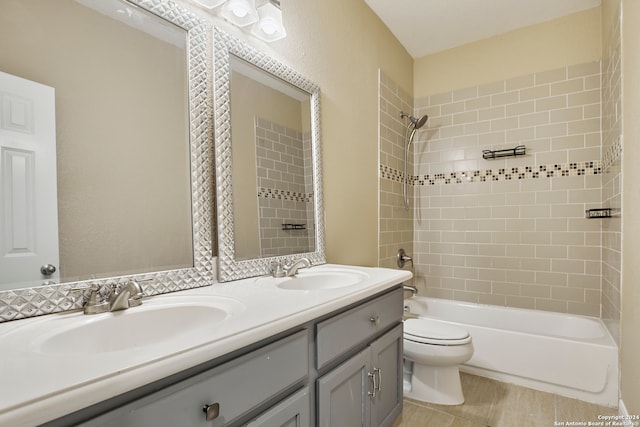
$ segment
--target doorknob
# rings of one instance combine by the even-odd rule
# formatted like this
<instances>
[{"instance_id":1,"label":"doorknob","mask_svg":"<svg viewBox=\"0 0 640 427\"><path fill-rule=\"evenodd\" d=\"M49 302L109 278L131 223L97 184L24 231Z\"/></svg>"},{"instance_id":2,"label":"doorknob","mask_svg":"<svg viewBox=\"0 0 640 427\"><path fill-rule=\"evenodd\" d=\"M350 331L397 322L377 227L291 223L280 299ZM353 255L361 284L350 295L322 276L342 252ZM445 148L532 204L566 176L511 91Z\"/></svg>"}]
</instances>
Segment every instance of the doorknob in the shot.
<instances>
[{"instance_id":1,"label":"doorknob","mask_svg":"<svg viewBox=\"0 0 640 427\"><path fill-rule=\"evenodd\" d=\"M56 272L56 268L54 265L50 264L45 264L40 267L40 273L46 276L51 275Z\"/></svg>"}]
</instances>

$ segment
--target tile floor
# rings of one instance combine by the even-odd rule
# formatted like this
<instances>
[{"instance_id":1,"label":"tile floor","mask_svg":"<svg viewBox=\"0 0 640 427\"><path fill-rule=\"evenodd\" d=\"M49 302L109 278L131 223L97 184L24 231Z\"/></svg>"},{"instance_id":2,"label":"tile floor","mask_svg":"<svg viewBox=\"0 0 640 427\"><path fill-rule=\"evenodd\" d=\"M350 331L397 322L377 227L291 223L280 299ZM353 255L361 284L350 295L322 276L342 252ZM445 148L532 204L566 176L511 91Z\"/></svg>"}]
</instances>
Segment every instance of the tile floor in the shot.
<instances>
[{"instance_id":1,"label":"tile floor","mask_svg":"<svg viewBox=\"0 0 640 427\"><path fill-rule=\"evenodd\" d=\"M580 422L598 421L598 415L618 415L617 409L600 406L561 396L534 390L473 375L461 373L465 401L463 405L449 406L429 404L405 398L402 415L393 425L393 427L546 427L566 425L571 421Z\"/></svg>"}]
</instances>

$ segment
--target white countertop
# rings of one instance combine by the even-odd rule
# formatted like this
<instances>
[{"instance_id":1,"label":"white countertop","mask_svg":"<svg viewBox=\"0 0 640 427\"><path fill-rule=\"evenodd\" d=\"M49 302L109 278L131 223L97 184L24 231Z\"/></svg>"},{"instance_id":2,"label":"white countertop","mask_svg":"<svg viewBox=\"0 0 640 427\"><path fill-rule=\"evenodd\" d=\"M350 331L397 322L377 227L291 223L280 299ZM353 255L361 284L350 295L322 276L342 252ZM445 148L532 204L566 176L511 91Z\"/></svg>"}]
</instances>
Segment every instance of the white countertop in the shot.
<instances>
[{"instance_id":1,"label":"white countertop","mask_svg":"<svg viewBox=\"0 0 640 427\"><path fill-rule=\"evenodd\" d=\"M114 351L92 352L89 347L80 352L52 353L41 349L39 345L51 330L64 324L89 321L97 316L114 316L110 313L88 316L79 311L61 313L8 322L0 323L0 385L0 425L16 427L37 425L60 417L213 359L307 322L378 293L411 278L411 272L400 270L345 266L326 264L308 271L355 270L366 275L366 279L355 285L339 288L316 290L288 290L278 288L275 284L279 279L261 277L241 280L147 298L142 305L200 300L213 297L230 299L236 311L210 329L199 328L198 343L187 348L165 349L155 355L137 347ZM125 330L121 332L136 337L137 331ZM133 312L137 306L125 311Z\"/></svg>"}]
</instances>

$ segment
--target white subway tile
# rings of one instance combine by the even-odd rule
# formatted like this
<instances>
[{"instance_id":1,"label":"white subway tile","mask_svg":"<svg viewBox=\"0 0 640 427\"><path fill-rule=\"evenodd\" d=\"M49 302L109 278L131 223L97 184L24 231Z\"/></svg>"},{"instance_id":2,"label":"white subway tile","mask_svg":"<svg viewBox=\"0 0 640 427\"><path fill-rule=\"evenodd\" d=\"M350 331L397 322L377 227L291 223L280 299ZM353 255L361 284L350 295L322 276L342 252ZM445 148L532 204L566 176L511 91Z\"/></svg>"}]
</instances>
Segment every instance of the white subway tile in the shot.
<instances>
[{"instance_id":1,"label":"white subway tile","mask_svg":"<svg viewBox=\"0 0 640 427\"><path fill-rule=\"evenodd\" d=\"M457 113L464 112L465 110L465 105L464 101L458 101L453 103L443 104L441 106L441 113L443 116L446 115L451 115Z\"/></svg>"},{"instance_id":2,"label":"white subway tile","mask_svg":"<svg viewBox=\"0 0 640 427\"><path fill-rule=\"evenodd\" d=\"M482 109L478 111L478 120L482 121L489 120L506 117L506 107L501 105L502 106L498 106L490 108Z\"/></svg>"},{"instance_id":3,"label":"white subway tile","mask_svg":"<svg viewBox=\"0 0 640 427\"><path fill-rule=\"evenodd\" d=\"M581 92L584 90L584 79L582 78L573 79L554 83L550 84L550 95L553 96L572 93Z\"/></svg>"},{"instance_id":4,"label":"white subway tile","mask_svg":"<svg viewBox=\"0 0 640 427\"><path fill-rule=\"evenodd\" d=\"M531 88L519 90L520 94L519 99L521 101L534 100L542 98L550 97L550 89L549 85L541 85L543 86L538 86Z\"/></svg>"},{"instance_id":5,"label":"white subway tile","mask_svg":"<svg viewBox=\"0 0 640 427\"><path fill-rule=\"evenodd\" d=\"M589 76L596 75L599 77L601 66L600 61L594 61L586 63L569 66L567 74L568 78L572 78Z\"/></svg>"},{"instance_id":6,"label":"white subway tile","mask_svg":"<svg viewBox=\"0 0 640 427\"><path fill-rule=\"evenodd\" d=\"M544 284L558 286L568 286L568 274L559 272L553 272L537 271L536 274L535 283L540 284Z\"/></svg>"},{"instance_id":7,"label":"white subway tile","mask_svg":"<svg viewBox=\"0 0 640 427\"><path fill-rule=\"evenodd\" d=\"M480 96L491 95L505 92L505 81L497 81L499 82L490 83L482 85L478 87L478 95Z\"/></svg>"},{"instance_id":8,"label":"white subway tile","mask_svg":"<svg viewBox=\"0 0 640 427\"><path fill-rule=\"evenodd\" d=\"M534 86L535 78L534 74L530 74L525 76L517 77L505 81L506 87L506 91L510 91Z\"/></svg>"},{"instance_id":9,"label":"white subway tile","mask_svg":"<svg viewBox=\"0 0 640 427\"><path fill-rule=\"evenodd\" d=\"M502 94L491 95L491 106L498 106L517 103L520 99L519 91L509 91L511 92L506 92Z\"/></svg>"},{"instance_id":10,"label":"white subway tile","mask_svg":"<svg viewBox=\"0 0 640 427\"><path fill-rule=\"evenodd\" d=\"M445 92L429 96L429 105L432 106L440 105L444 104L451 103L453 99L451 90L450 92Z\"/></svg>"},{"instance_id":11,"label":"white subway tile","mask_svg":"<svg viewBox=\"0 0 640 427\"><path fill-rule=\"evenodd\" d=\"M567 258L567 254L568 250L566 246L560 245L561 246L555 245L540 245L536 247L536 258L557 258L562 259Z\"/></svg>"},{"instance_id":12,"label":"white subway tile","mask_svg":"<svg viewBox=\"0 0 640 427\"><path fill-rule=\"evenodd\" d=\"M491 121L491 131L495 132L498 131L502 131L516 129L518 128L518 117L507 117L509 118L495 119Z\"/></svg>"},{"instance_id":13,"label":"white subway tile","mask_svg":"<svg viewBox=\"0 0 640 427\"><path fill-rule=\"evenodd\" d=\"M573 288L584 289L600 289L600 276L596 275L573 274L569 274L568 279L568 286Z\"/></svg>"},{"instance_id":14,"label":"white subway tile","mask_svg":"<svg viewBox=\"0 0 640 427\"><path fill-rule=\"evenodd\" d=\"M550 111L550 123L554 123L574 121L583 120L583 109L582 105L577 107L564 108L558 110Z\"/></svg>"},{"instance_id":15,"label":"white subway tile","mask_svg":"<svg viewBox=\"0 0 640 427\"><path fill-rule=\"evenodd\" d=\"M518 117L519 121L519 127L526 127L544 125L549 123L549 112L536 112L538 113L523 114Z\"/></svg>"},{"instance_id":16,"label":"white subway tile","mask_svg":"<svg viewBox=\"0 0 640 427\"><path fill-rule=\"evenodd\" d=\"M556 69L535 73L535 84L538 85L546 84L558 81L565 80L567 77L567 71L566 66L562 68Z\"/></svg>"},{"instance_id":17,"label":"white subway tile","mask_svg":"<svg viewBox=\"0 0 640 427\"><path fill-rule=\"evenodd\" d=\"M567 135L568 133L567 123L555 123L557 124L542 125L536 127L536 138L550 138ZM569 122L569 127L571 124Z\"/></svg>"},{"instance_id":18,"label":"white subway tile","mask_svg":"<svg viewBox=\"0 0 640 427\"><path fill-rule=\"evenodd\" d=\"M584 302L584 290L580 289L565 287L560 287L554 286L551 290L552 299L555 299L565 301Z\"/></svg>"},{"instance_id":19,"label":"white subway tile","mask_svg":"<svg viewBox=\"0 0 640 427\"><path fill-rule=\"evenodd\" d=\"M468 99L473 98L477 98L478 96L478 88L476 87L470 87L468 88L460 89L453 91L453 100L455 101Z\"/></svg>"},{"instance_id":20,"label":"white subway tile","mask_svg":"<svg viewBox=\"0 0 640 427\"><path fill-rule=\"evenodd\" d=\"M490 96L483 96L475 98L465 100L465 111L477 110L491 107L491 100Z\"/></svg>"}]
</instances>

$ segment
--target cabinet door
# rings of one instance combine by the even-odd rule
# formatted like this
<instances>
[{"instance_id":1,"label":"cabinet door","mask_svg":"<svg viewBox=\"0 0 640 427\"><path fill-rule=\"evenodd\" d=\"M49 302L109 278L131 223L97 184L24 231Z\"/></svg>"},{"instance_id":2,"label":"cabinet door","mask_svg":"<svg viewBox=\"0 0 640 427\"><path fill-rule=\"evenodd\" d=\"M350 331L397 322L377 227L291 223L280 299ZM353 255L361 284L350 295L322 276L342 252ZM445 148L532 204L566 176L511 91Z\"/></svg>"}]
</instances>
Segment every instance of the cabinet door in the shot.
<instances>
[{"instance_id":1,"label":"cabinet door","mask_svg":"<svg viewBox=\"0 0 640 427\"><path fill-rule=\"evenodd\" d=\"M371 412L371 426L391 426L402 410L403 399L402 378L403 343L403 328L401 324L370 344L372 373L375 377L375 395L371 397L372 401Z\"/></svg>"},{"instance_id":2,"label":"cabinet door","mask_svg":"<svg viewBox=\"0 0 640 427\"><path fill-rule=\"evenodd\" d=\"M370 406L368 393L369 389L369 366L370 350L367 348L346 361L321 378L317 382L318 405L317 410L319 427L346 427L369 426L369 420Z\"/></svg>"},{"instance_id":3,"label":"cabinet door","mask_svg":"<svg viewBox=\"0 0 640 427\"><path fill-rule=\"evenodd\" d=\"M309 389L306 387L296 393L262 414L247 424L247 427L311 427L311 405Z\"/></svg>"}]
</instances>

